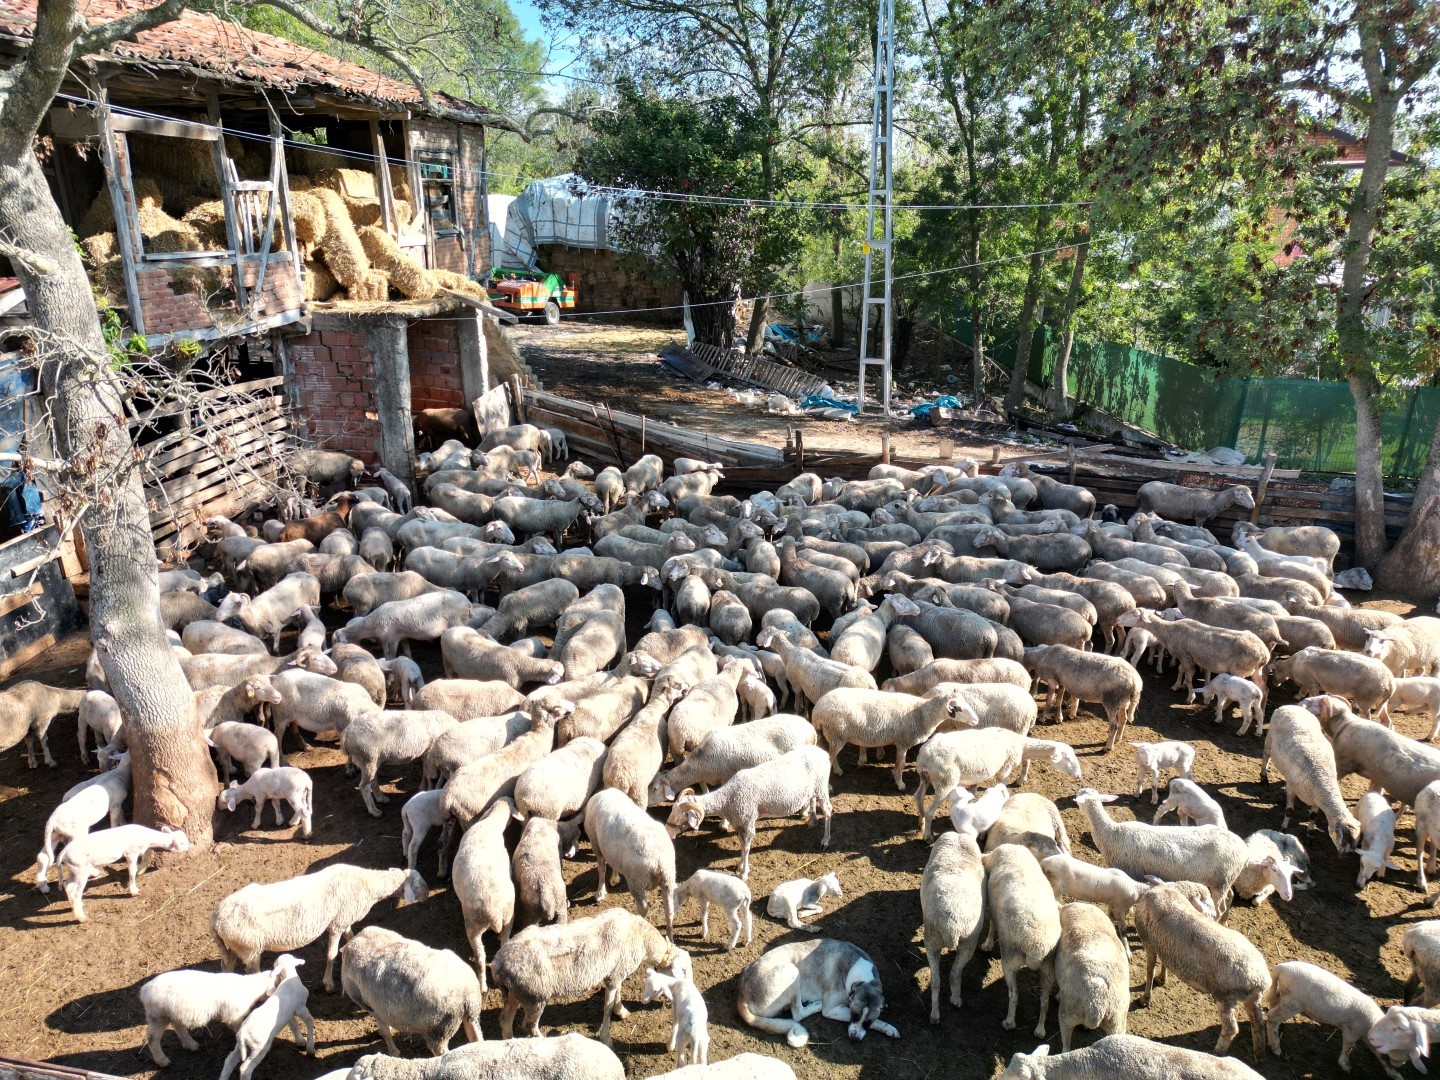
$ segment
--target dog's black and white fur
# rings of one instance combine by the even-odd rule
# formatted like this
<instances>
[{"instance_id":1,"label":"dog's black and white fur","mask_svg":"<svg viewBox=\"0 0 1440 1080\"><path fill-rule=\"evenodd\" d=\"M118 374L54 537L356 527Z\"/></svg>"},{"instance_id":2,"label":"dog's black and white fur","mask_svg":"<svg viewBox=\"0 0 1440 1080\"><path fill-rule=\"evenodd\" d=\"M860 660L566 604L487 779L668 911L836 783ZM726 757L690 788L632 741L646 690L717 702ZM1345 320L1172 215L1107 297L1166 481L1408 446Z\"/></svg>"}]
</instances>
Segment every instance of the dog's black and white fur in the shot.
<instances>
[{"instance_id":1,"label":"dog's black and white fur","mask_svg":"<svg viewBox=\"0 0 1440 1080\"><path fill-rule=\"evenodd\" d=\"M869 1029L898 1039L899 1031L878 1017L884 1006L883 988L873 962L863 950L847 942L825 938L775 947L742 971L737 996L737 1012L748 1025L775 1034L783 1034L792 1047L806 1046L809 1034L801 1021L817 1013L847 1023L850 1038L862 1040ZM788 1009L791 1019L781 1018Z\"/></svg>"}]
</instances>

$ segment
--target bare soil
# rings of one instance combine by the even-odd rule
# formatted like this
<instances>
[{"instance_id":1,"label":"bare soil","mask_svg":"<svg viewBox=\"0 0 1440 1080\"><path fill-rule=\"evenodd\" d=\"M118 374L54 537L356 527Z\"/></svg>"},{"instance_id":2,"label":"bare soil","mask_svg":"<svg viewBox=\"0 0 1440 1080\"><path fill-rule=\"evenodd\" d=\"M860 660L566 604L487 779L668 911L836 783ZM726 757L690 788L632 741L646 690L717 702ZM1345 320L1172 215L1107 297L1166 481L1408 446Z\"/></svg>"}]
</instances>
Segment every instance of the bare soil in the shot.
<instances>
[{"instance_id":1,"label":"bare soil","mask_svg":"<svg viewBox=\"0 0 1440 1080\"><path fill-rule=\"evenodd\" d=\"M789 1060L800 1077L993 1077L1013 1053L1035 1048L1037 977L1023 974L1019 1031L1000 1029L1007 1000L997 958L979 953L964 976L965 1005L958 1011L945 1004L940 1026L928 1024L928 973L920 939L918 884L929 850L918 837L912 799L895 792L889 765L855 767L853 749L841 757L845 775L834 778L834 832L830 850L819 848L819 832L798 819L763 823L754 849L755 941L727 954L714 924L709 942L700 941L694 905L680 914L676 940L692 952L710 1010L713 1060L752 1049ZM147 978L175 967L218 965L206 922L217 900L248 882L278 880L341 860L379 868L399 863L399 797L378 821L368 817L332 745L290 756L316 779L315 835L307 844L269 820L253 831L248 810L219 819L214 850L142 875L140 896L125 896L123 877L102 878L87 890L88 924L75 924L57 887L46 898L34 888L33 859L45 819L67 787L84 777L67 717L50 732L59 768L28 771L19 747L0 757L0 979L0 1044L5 1054L126 1076L158 1074L142 1050L143 1016L135 992ZM732 999L739 971L768 946L802 937L764 914L764 898L779 881L837 872L846 894L814 922L820 932L862 945L877 961L888 995L887 1017L903 1034L899 1043L875 1035L855 1044L835 1021L811 1020L811 1045L799 1052L739 1024ZM1406 926L1431 915L1414 883L1413 833L1406 819L1395 854L1406 870L1356 891L1356 859L1338 857L1322 829L1296 826L1311 853L1317 886L1287 903L1237 907L1231 919L1273 962L1304 958L1339 972L1387 1005L1398 1001L1405 972L1397 941ZM1196 779L1221 796L1231 827L1242 834L1280 824L1284 788L1258 784L1259 739L1235 737L1235 720L1216 727L1210 714L1167 689L1172 678L1147 672L1147 691L1129 739L1183 738L1198 744ZM283 1036L262 1067L275 1080L303 1080L382 1048L373 1024L349 1001L319 988L323 943L301 950L318 1027L318 1062L308 1060ZM1208 1050L1218 1034L1216 1009L1205 998L1174 981L1129 1015L1131 1032ZM1128 751L1101 757L1105 722L1087 707L1078 718L1039 730L1078 747L1088 785L1122 794L1114 813L1149 817L1151 804L1134 799L1135 767ZM432 878L429 902L403 909L388 901L375 908L372 921L467 956L458 906L446 882ZM668 1009L638 1006L639 978L626 984L633 1015L614 1027L615 1048L631 1076L646 1077L667 1069ZM1260 1071L1273 1078L1335 1076L1336 1033L1297 1020L1284 1029L1284 1059L1267 1058ZM739 852L735 837L710 827L677 843L680 875L706 865L733 872ZM201 1051L189 1055L167 1037L173 1076L215 1076L233 1042L228 1031L199 1032ZM1059 800L1076 853L1095 860L1084 818L1069 799L1075 785L1040 767L1029 786ZM81 686L87 644L77 637L28 668L24 677ZM599 997L551 1006L543 1018L545 1030L593 1033L599 1018ZM574 918L594 912L594 860L584 851L568 868ZM385 791L402 797L416 789L418 768L387 770ZM496 1039L500 993L491 990L482 1029ZM1354 1057L1355 1077L1383 1075L1362 1048ZM416 649L428 677L439 675L435 650ZM1132 985L1143 984L1143 948L1132 960ZM421 872L434 870L434 835L422 853ZM643 621L643 596L631 596L631 622ZM1401 720L1402 731L1424 737L1422 720ZM1242 1031L1235 1053L1249 1061L1249 1031ZM1351 777L1346 795L1357 799L1366 785ZM401 1041L404 1053L423 1055L419 1042ZM632 903L619 891L606 905ZM1053 1004L1046 1033L1056 1035ZM1406 605L1375 601L1400 612Z\"/></svg>"}]
</instances>

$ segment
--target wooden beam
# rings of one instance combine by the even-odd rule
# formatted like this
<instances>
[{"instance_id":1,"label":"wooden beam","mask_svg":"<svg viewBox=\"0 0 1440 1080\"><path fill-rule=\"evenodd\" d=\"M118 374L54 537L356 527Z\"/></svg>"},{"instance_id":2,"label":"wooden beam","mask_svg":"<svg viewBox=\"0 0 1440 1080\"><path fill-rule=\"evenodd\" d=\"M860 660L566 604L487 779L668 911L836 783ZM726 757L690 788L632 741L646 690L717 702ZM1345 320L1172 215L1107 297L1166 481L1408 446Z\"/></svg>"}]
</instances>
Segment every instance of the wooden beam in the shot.
<instances>
[{"instance_id":1,"label":"wooden beam","mask_svg":"<svg viewBox=\"0 0 1440 1080\"><path fill-rule=\"evenodd\" d=\"M181 138L214 143L222 141L220 127L173 119L162 119L142 116L116 115L111 120L112 129L121 132L135 132L158 136Z\"/></svg>"},{"instance_id":2,"label":"wooden beam","mask_svg":"<svg viewBox=\"0 0 1440 1080\"><path fill-rule=\"evenodd\" d=\"M143 252L137 236L132 231L132 226L138 226L138 220L132 216L135 209L131 189L127 152L125 168L121 168L116 152L117 139L123 145L124 136L115 132L111 124L115 118L106 106L100 111L101 129L101 152L107 187L113 204L117 238L129 305L129 321L137 333L144 334L144 314L141 308L135 261ZM101 96L103 101L106 93L102 84Z\"/></svg>"},{"instance_id":3,"label":"wooden beam","mask_svg":"<svg viewBox=\"0 0 1440 1080\"><path fill-rule=\"evenodd\" d=\"M1263 467L1258 483L1254 501L1255 505L1250 512L1250 522L1257 523L1265 500L1276 457L1275 452L1267 452Z\"/></svg>"},{"instance_id":4,"label":"wooden beam","mask_svg":"<svg viewBox=\"0 0 1440 1080\"><path fill-rule=\"evenodd\" d=\"M515 314L496 307L469 294L445 287L441 287L440 291L444 294L490 316L509 324L516 324L519 320Z\"/></svg>"}]
</instances>

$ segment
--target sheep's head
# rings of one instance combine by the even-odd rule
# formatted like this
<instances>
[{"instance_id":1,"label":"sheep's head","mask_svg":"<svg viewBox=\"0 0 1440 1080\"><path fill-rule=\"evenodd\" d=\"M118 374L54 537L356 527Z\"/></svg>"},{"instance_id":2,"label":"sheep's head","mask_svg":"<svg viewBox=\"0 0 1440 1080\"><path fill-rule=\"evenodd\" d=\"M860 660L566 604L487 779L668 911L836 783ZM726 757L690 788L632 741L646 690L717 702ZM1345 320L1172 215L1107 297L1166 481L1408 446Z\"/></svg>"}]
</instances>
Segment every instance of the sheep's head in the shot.
<instances>
[{"instance_id":1,"label":"sheep's head","mask_svg":"<svg viewBox=\"0 0 1440 1080\"><path fill-rule=\"evenodd\" d=\"M1083 809L1091 805L1097 805L1115 802L1119 796L1100 792L1095 789L1086 787L1077 791L1074 797L1075 803Z\"/></svg>"},{"instance_id":2,"label":"sheep's head","mask_svg":"<svg viewBox=\"0 0 1440 1080\"><path fill-rule=\"evenodd\" d=\"M646 653L636 652L631 654L629 666L629 674L648 679L655 677L663 667L656 658Z\"/></svg>"},{"instance_id":3,"label":"sheep's head","mask_svg":"<svg viewBox=\"0 0 1440 1080\"><path fill-rule=\"evenodd\" d=\"M411 869L406 874L401 887L397 890L401 895L400 906L421 902L427 899L429 894L428 886L418 871Z\"/></svg>"},{"instance_id":4,"label":"sheep's head","mask_svg":"<svg viewBox=\"0 0 1440 1080\"><path fill-rule=\"evenodd\" d=\"M962 726L979 727L980 718L971 704L960 692L952 691L945 695L943 710L948 720Z\"/></svg>"},{"instance_id":5,"label":"sheep's head","mask_svg":"<svg viewBox=\"0 0 1440 1080\"><path fill-rule=\"evenodd\" d=\"M1428 1057L1430 1050L1429 1030L1422 1008L1395 1005L1389 1008L1384 1016L1372 1026L1367 1034L1367 1041L1374 1050L1396 1067L1403 1065L1407 1060L1421 1072L1427 1071L1424 1059Z\"/></svg>"},{"instance_id":6,"label":"sheep's head","mask_svg":"<svg viewBox=\"0 0 1440 1080\"><path fill-rule=\"evenodd\" d=\"M214 617L216 621L229 624L234 620L238 619L241 613L249 608L253 598L244 593L232 592L223 599L218 607Z\"/></svg>"},{"instance_id":7,"label":"sheep's head","mask_svg":"<svg viewBox=\"0 0 1440 1080\"><path fill-rule=\"evenodd\" d=\"M1395 641L1394 635L1387 631L1367 630L1364 651L1364 655L1374 658L1383 660L1385 656Z\"/></svg>"},{"instance_id":8,"label":"sheep's head","mask_svg":"<svg viewBox=\"0 0 1440 1080\"><path fill-rule=\"evenodd\" d=\"M1245 509L1253 509L1255 506L1254 496L1247 486L1240 485L1235 485L1230 489L1234 494L1234 500L1235 504Z\"/></svg>"},{"instance_id":9,"label":"sheep's head","mask_svg":"<svg viewBox=\"0 0 1440 1080\"><path fill-rule=\"evenodd\" d=\"M242 682L242 695L247 705L247 710L260 705L272 705L279 704L283 700L281 694L273 685L268 677L264 675L252 675Z\"/></svg>"},{"instance_id":10,"label":"sheep's head","mask_svg":"<svg viewBox=\"0 0 1440 1080\"><path fill-rule=\"evenodd\" d=\"M818 895L822 898L829 896L837 898L843 898L843 892L837 874L832 870L816 880Z\"/></svg>"},{"instance_id":11,"label":"sheep's head","mask_svg":"<svg viewBox=\"0 0 1440 1080\"><path fill-rule=\"evenodd\" d=\"M895 523L896 519L895 515L884 507L875 510L871 516L871 520L874 525L886 525Z\"/></svg>"},{"instance_id":12,"label":"sheep's head","mask_svg":"<svg viewBox=\"0 0 1440 1080\"><path fill-rule=\"evenodd\" d=\"M227 787L221 790L217 797L217 807L233 812L238 802L238 791L239 785L237 781L232 780Z\"/></svg>"},{"instance_id":13,"label":"sheep's head","mask_svg":"<svg viewBox=\"0 0 1440 1080\"><path fill-rule=\"evenodd\" d=\"M641 1004L648 1004L657 1000L661 1000L667 1003L673 1003L673 986L678 981L675 977L658 972L652 968L646 968L646 979L642 993Z\"/></svg>"},{"instance_id":14,"label":"sheep's head","mask_svg":"<svg viewBox=\"0 0 1440 1080\"><path fill-rule=\"evenodd\" d=\"M318 649L308 646L295 654L294 666L322 675L333 676L338 672L338 667L335 662ZM354 623L362 620L351 620L347 627L337 631L334 637L336 643L344 643L340 636L346 632Z\"/></svg>"},{"instance_id":15,"label":"sheep's head","mask_svg":"<svg viewBox=\"0 0 1440 1080\"><path fill-rule=\"evenodd\" d=\"M902 594L896 593L887 597L884 604L889 606L893 617L905 617L918 615L920 611L918 604L908 597Z\"/></svg>"},{"instance_id":16,"label":"sheep's head","mask_svg":"<svg viewBox=\"0 0 1440 1080\"><path fill-rule=\"evenodd\" d=\"M667 831L672 839L684 833L697 830L703 821L704 813L696 798L693 789L687 788L674 797L674 803L666 823Z\"/></svg>"},{"instance_id":17,"label":"sheep's head","mask_svg":"<svg viewBox=\"0 0 1440 1080\"><path fill-rule=\"evenodd\" d=\"M596 474L592 468L582 461L577 460L571 462L567 467L563 475L569 478L582 480L594 478Z\"/></svg>"}]
</instances>

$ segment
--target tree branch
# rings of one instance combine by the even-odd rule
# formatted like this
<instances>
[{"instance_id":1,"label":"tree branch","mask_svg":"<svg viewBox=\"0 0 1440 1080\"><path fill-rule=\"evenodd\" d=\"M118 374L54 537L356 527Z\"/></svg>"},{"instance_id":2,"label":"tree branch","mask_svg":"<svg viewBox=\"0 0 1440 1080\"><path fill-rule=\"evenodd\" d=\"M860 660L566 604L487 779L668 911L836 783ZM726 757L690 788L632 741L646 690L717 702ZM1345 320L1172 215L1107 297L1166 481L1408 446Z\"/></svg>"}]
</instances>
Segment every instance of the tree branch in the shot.
<instances>
[{"instance_id":1,"label":"tree branch","mask_svg":"<svg viewBox=\"0 0 1440 1080\"><path fill-rule=\"evenodd\" d=\"M185 0L162 0L162 2L150 8L140 10L91 28L78 35L74 44L74 55L82 56L101 51L118 41L132 37L136 34L174 20L181 14L186 5Z\"/></svg>"}]
</instances>

